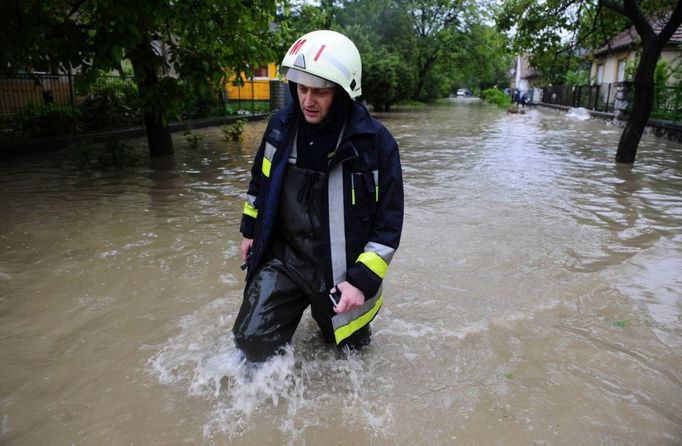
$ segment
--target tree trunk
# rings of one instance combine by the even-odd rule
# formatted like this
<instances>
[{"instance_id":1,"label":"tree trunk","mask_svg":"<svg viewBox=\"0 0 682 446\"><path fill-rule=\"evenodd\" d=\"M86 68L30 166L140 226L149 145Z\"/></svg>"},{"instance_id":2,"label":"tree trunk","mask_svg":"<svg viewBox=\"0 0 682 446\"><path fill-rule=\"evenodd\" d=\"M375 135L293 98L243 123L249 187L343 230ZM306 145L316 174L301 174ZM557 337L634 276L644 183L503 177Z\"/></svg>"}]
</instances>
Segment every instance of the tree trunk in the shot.
<instances>
[{"instance_id":1,"label":"tree trunk","mask_svg":"<svg viewBox=\"0 0 682 446\"><path fill-rule=\"evenodd\" d=\"M620 1L608 0L599 0L599 4L608 8L628 18L633 24L642 41L643 49L638 67L635 75L633 107L627 123L620 140L616 156L616 162L630 164L634 163L638 145L651 113L653 105L654 77L655 69L662 50L682 23L682 1L673 2L675 5L661 31L657 35L640 8L640 2L636 0L624 0Z\"/></svg>"},{"instance_id":2,"label":"tree trunk","mask_svg":"<svg viewBox=\"0 0 682 446\"><path fill-rule=\"evenodd\" d=\"M620 139L615 160L619 163L634 164L636 156L637 149L643 133L652 111L653 104L654 84L654 72L661 52L660 45L647 44L642 51L640 62L637 68L634 81L634 94L633 105L626 125Z\"/></svg>"},{"instance_id":3,"label":"tree trunk","mask_svg":"<svg viewBox=\"0 0 682 446\"><path fill-rule=\"evenodd\" d=\"M160 84L158 73L159 67L157 62L159 57L154 52L149 42L144 42L132 51L130 55L144 112L144 121L147 135L150 157L172 155L174 151L170 132L164 111L164 104L160 103L159 98L163 96L159 94Z\"/></svg>"},{"instance_id":4,"label":"tree trunk","mask_svg":"<svg viewBox=\"0 0 682 446\"><path fill-rule=\"evenodd\" d=\"M167 124L158 110L154 110L149 112L144 112L144 119L148 142L149 149L151 157L155 157L168 155L172 155L174 151L169 128Z\"/></svg>"}]
</instances>

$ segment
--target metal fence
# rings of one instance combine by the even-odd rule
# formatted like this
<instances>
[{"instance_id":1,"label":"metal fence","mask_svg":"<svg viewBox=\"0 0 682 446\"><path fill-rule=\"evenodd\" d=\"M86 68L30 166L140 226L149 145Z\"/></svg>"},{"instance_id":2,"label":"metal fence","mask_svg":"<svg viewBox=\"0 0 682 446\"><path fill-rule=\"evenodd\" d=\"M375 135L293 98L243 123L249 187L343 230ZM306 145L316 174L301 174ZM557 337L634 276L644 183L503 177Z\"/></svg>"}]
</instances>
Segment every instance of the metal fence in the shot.
<instances>
[{"instance_id":1,"label":"metal fence","mask_svg":"<svg viewBox=\"0 0 682 446\"><path fill-rule=\"evenodd\" d=\"M144 126L137 86L131 77L111 76L100 76L93 81L79 75L25 74L21 75L0 75L0 145L40 138L45 138ZM277 80L263 81L261 96L247 95L239 91L231 98L225 85L219 91L208 89L204 95L184 85L179 88L181 94L177 101L172 120L181 122L206 118L220 118L238 115L253 115L266 114L287 104L291 99L287 85Z\"/></svg>"},{"instance_id":2,"label":"metal fence","mask_svg":"<svg viewBox=\"0 0 682 446\"><path fill-rule=\"evenodd\" d=\"M118 76L99 76L94 83L87 82L85 78L79 75L67 74L23 74L19 75L0 75L0 117L7 117L20 112L30 105L39 106L54 105L76 109L96 90L106 89L108 94L112 95L121 100L137 95L137 91L132 79ZM213 98L217 102L221 102L215 109L229 113L238 110L246 110L252 112L272 111L273 107L282 104L274 104L269 100L260 100L252 96L244 95L240 97L229 98L226 92ZM269 87L266 80L265 88Z\"/></svg>"},{"instance_id":3,"label":"metal fence","mask_svg":"<svg viewBox=\"0 0 682 446\"><path fill-rule=\"evenodd\" d=\"M72 75L12 75L0 77L0 115L10 115L18 112L30 105L55 104L75 107L76 96L74 86L74 80Z\"/></svg>"},{"instance_id":4,"label":"metal fence","mask_svg":"<svg viewBox=\"0 0 682 446\"><path fill-rule=\"evenodd\" d=\"M551 86L542 88L542 102L545 103L567 106L576 108L581 107L596 111L605 112L613 112L613 108L615 100L616 88L615 84L607 83L598 85L568 86Z\"/></svg>"},{"instance_id":5,"label":"metal fence","mask_svg":"<svg viewBox=\"0 0 682 446\"><path fill-rule=\"evenodd\" d=\"M552 86L542 88L542 103L561 105L572 107L581 107L591 110L610 113L614 112L614 106L616 102L616 95L620 90L622 95L619 99L629 105L622 111L627 114L632 103L634 90L631 82L605 83L597 85L569 86ZM675 86L659 86L655 87L653 108L651 118L667 120L678 122L682 122L682 85Z\"/></svg>"},{"instance_id":6,"label":"metal fence","mask_svg":"<svg viewBox=\"0 0 682 446\"><path fill-rule=\"evenodd\" d=\"M682 85L678 85L676 86L656 87L654 94L654 103L651 118L678 122L682 122Z\"/></svg>"}]
</instances>

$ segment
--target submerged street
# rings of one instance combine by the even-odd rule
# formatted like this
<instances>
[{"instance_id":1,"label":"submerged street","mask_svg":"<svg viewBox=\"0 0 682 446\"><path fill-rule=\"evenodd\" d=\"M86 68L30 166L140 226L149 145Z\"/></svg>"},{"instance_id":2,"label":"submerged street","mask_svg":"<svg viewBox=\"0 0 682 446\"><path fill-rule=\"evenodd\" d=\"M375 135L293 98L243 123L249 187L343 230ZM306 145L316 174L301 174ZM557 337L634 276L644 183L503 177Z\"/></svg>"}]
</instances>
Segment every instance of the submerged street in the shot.
<instances>
[{"instance_id":1,"label":"submerged street","mask_svg":"<svg viewBox=\"0 0 682 446\"><path fill-rule=\"evenodd\" d=\"M682 437L682 144L644 136L634 167L616 166L613 161L621 129L599 121L583 121L552 110L532 107L518 115L464 97L443 105L377 115L400 143L405 185L405 221L402 242L386 277L383 308L373 323L372 346L348 358L324 345L309 314L304 315L290 352L256 371L244 369L234 348L230 331L240 304L243 285L238 229L251 162L266 122L247 123L243 142L225 142L219 127L193 131L204 140L196 149L179 133L173 135L177 155L172 169L85 173L69 168L63 152L6 160L0 167L0 340L0 443L8 445L61 444L233 444L512 445L551 444L678 445Z\"/></svg>"}]
</instances>

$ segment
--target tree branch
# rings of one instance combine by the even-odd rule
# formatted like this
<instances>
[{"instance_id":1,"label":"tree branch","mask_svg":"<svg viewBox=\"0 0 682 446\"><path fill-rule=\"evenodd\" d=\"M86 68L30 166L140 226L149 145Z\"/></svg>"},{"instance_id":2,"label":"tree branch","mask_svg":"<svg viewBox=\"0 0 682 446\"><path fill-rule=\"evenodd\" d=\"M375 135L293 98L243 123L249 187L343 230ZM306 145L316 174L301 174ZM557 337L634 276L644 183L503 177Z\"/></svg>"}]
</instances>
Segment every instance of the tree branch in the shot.
<instances>
[{"instance_id":1,"label":"tree branch","mask_svg":"<svg viewBox=\"0 0 682 446\"><path fill-rule=\"evenodd\" d=\"M668 42L672 36L682 23L682 2L678 1L675 8L669 17L668 21L664 27L660 32L657 39L662 42Z\"/></svg>"},{"instance_id":2,"label":"tree branch","mask_svg":"<svg viewBox=\"0 0 682 446\"><path fill-rule=\"evenodd\" d=\"M631 20L643 42L649 42L656 36L652 26L644 15L639 5L639 0L624 0L625 15Z\"/></svg>"},{"instance_id":3,"label":"tree branch","mask_svg":"<svg viewBox=\"0 0 682 446\"><path fill-rule=\"evenodd\" d=\"M77 12L83 4L87 2L89 0L81 0L74 4L71 10L67 15L66 17L70 17L69 18Z\"/></svg>"},{"instance_id":4,"label":"tree branch","mask_svg":"<svg viewBox=\"0 0 682 446\"><path fill-rule=\"evenodd\" d=\"M623 4L617 2L612 0L599 0L598 3L599 6L603 6L621 15L622 15L626 16L626 12L624 7Z\"/></svg>"},{"instance_id":5,"label":"tree branch","mask_svg":"<svg viewBox=\"0 0 682 446\"><path fill-rule=\"evenodd\" d=\"M599 4L604 6L613 11L628 18L632 23L640 37L643 43L651 42L656 36L652 26L644 15L639 5L639 0L623 0L623 4L610 0L599 0Z\"/></svg>"}]
</instances>

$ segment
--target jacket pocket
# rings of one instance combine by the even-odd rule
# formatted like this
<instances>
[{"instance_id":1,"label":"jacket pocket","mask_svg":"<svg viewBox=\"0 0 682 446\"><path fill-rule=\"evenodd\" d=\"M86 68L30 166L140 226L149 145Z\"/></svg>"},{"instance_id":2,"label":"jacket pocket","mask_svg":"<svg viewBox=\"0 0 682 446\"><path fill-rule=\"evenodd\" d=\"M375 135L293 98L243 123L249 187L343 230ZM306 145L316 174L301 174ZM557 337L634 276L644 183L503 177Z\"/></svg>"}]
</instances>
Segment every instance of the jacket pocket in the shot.
<instances>
[{"instance_id":1,"label":"jacket pocket","mask_svg":"<svg viewBox=\"0 0 682 446\"><path fill-rule=\"evenodd\" d=\"M376 204L378 200L378 184L377 171L365 171L361 172L351 172L351 207L353 214L362 219L367 220L372 216L376 209Z\"/></svg>"}]
</instances>

